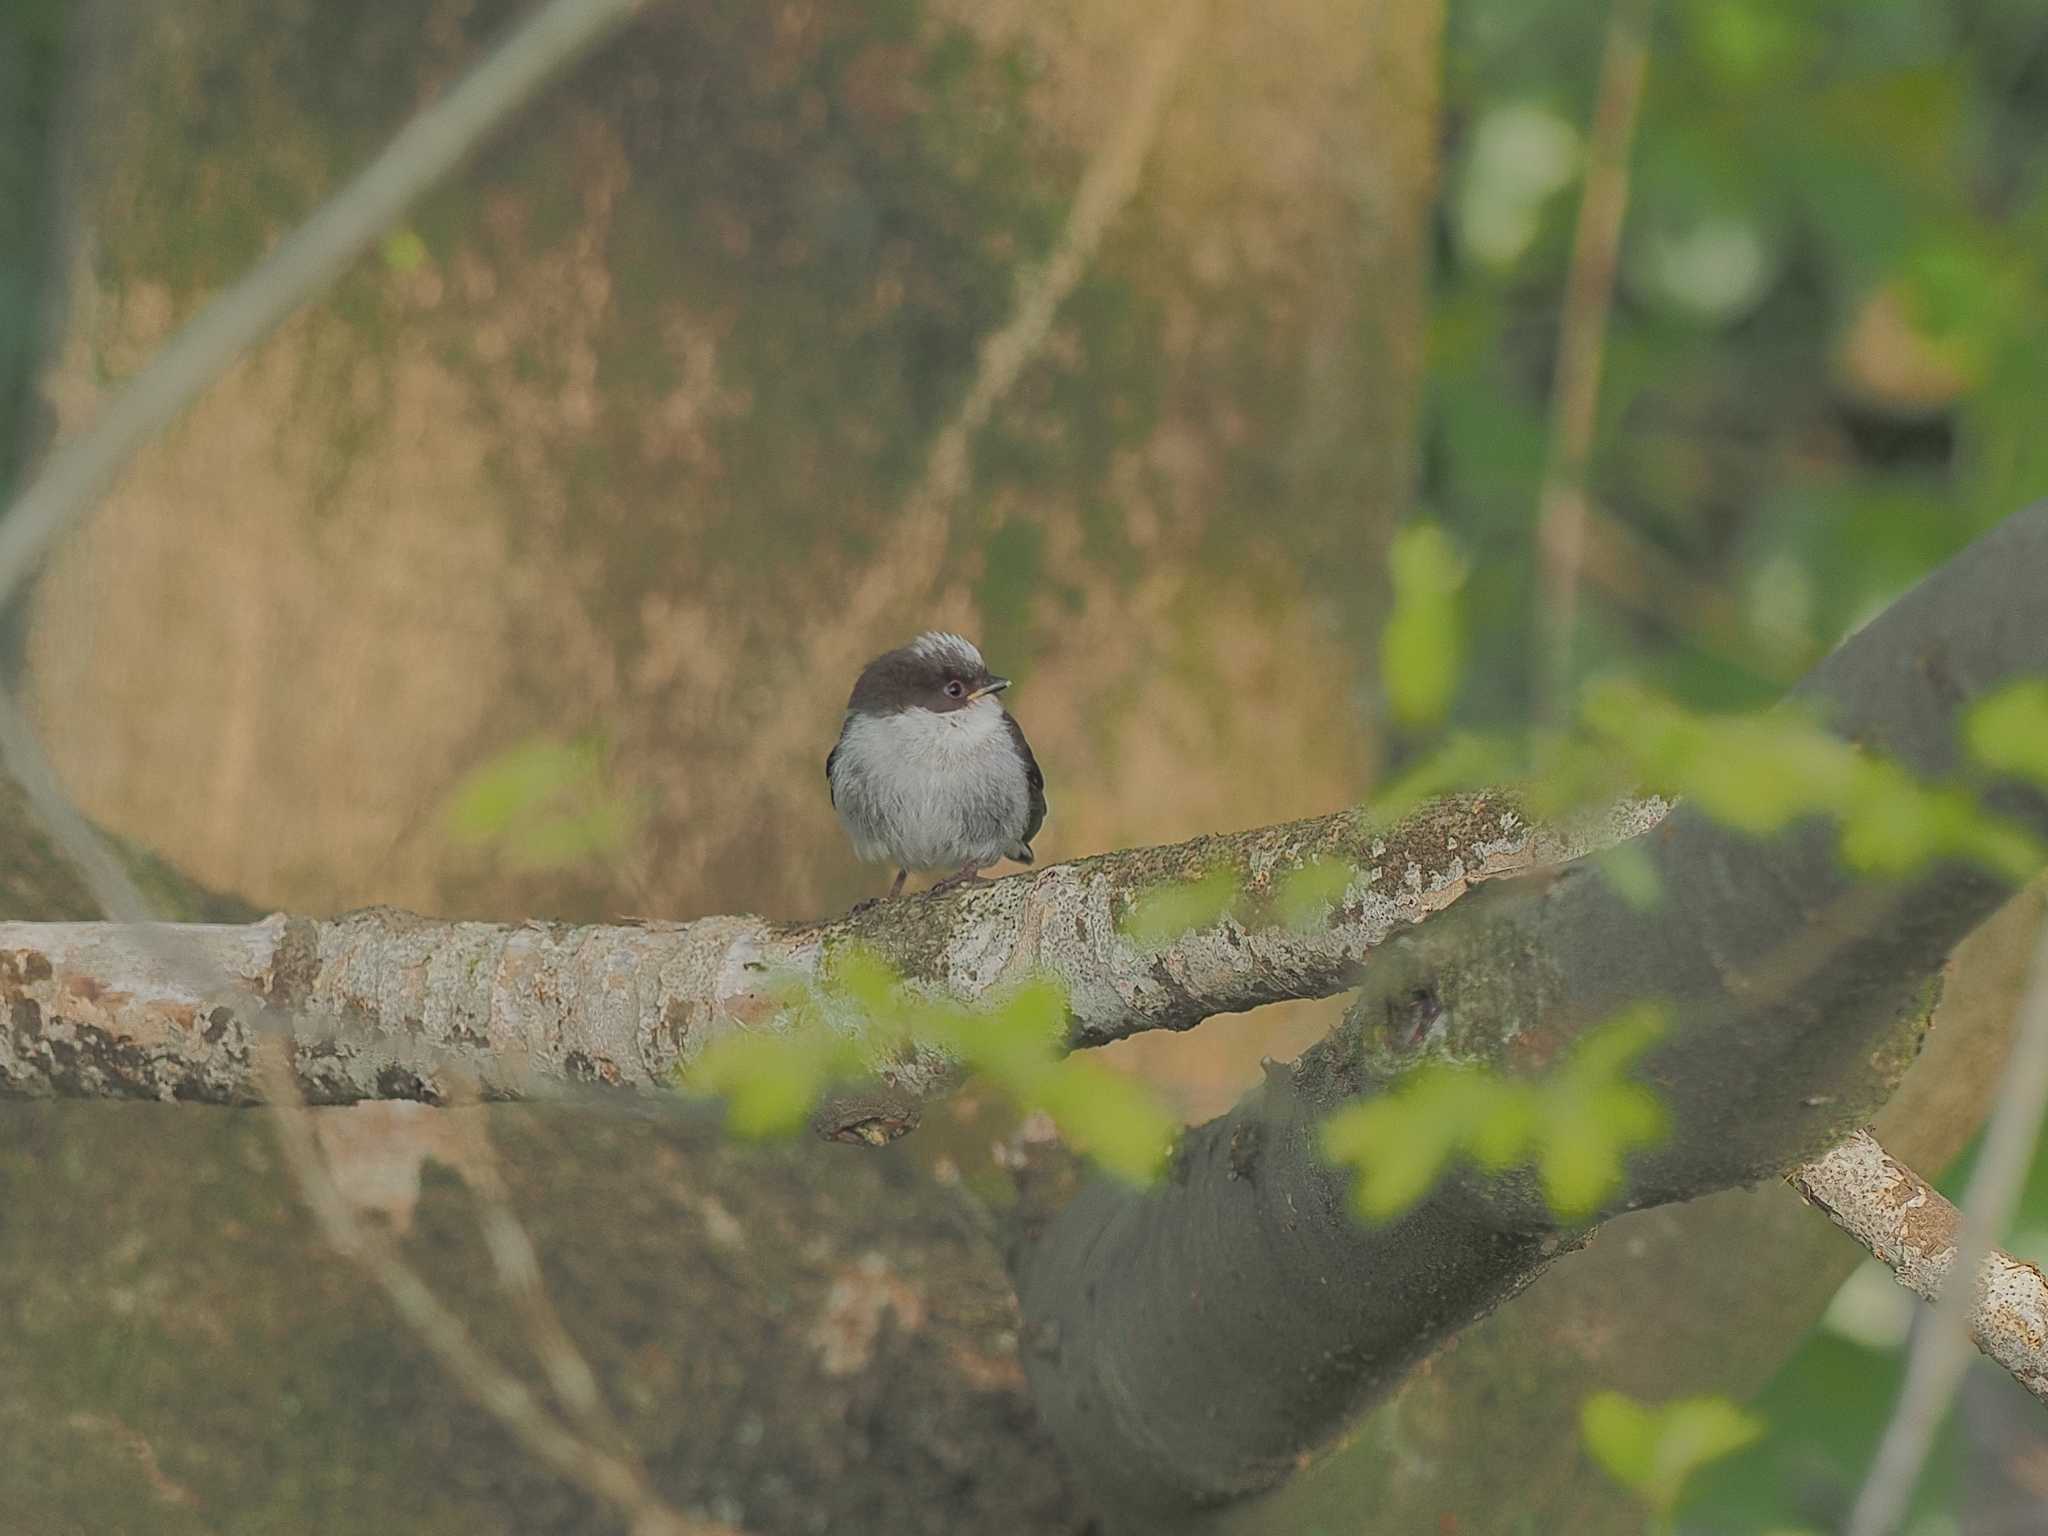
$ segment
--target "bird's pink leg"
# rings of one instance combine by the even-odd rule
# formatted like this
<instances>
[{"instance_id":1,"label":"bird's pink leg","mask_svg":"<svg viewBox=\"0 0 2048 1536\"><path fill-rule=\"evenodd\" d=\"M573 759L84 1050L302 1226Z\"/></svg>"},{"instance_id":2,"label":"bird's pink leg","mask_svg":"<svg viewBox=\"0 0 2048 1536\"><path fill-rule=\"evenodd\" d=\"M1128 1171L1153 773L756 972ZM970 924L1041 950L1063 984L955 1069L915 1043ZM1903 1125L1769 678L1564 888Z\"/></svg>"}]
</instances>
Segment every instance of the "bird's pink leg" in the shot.
<instances>
[{"instance_id":1,"label":"bird's pink leg","mask_svg":"<svg viewBox=\"0 0 2048 1536\"><path fill-rule=\"evenodd\" d=\"M952 889L971 881L978 881L981 877L979 868L971 863L964 866L957 872L935 883L930 889L930 893L937 893Z\"/></svg>"}]
</instances>

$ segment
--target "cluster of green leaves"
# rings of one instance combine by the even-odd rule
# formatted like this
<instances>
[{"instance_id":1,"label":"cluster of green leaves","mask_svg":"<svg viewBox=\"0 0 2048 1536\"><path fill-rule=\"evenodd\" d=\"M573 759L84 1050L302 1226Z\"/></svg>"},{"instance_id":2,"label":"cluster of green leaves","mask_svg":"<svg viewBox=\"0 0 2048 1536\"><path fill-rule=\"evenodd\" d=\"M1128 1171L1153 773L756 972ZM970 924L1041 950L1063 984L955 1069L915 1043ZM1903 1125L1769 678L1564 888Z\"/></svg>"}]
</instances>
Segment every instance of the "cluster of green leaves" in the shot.
<instances>
[{"instance_id":1,"label":"cluster of green leaves","mask_svg":"<svg viewBox=\"0 0 2048 1536\"><path fill-rule=\"evenodd\" d=\"M1703 1396L1650 1405L1613 1390L1592 1395L1581 1405L1581 1437L1591 1457L1613 1478L1640 1498L1661 1524L1669 1521L1687 1481L1701 1468L1746 1447L1761 1436L1765 1425L1723 1397Z\"/></svg>"},{"instance_id":2,"label":"cluster of green leaves","mask_svg":"<svg viewBox=\"0 0 2048 1536\"><path fill-rule=\"evenodd\" d=\"M567 740L536 736L494 756L466 774L447 795L441 809L441 824L451 839L462 846L495 851L517 870L547 869L615 857L633 844L643 815L640 799L614 784L604 737L593 734Z\"/></svg>"},{"instance_id":3,"label":"cluster of green leaves","mask_svg":"<svg viewBox=\"0 0 2048 1536\"><path fill-rule=\"evenodd\" d=\"M2036 874L2048 855L2028 830L1986 808L1980 783L1927 783L1883 755L1858 748L1793 709L1742 717L1704 717L1628 683L1612 682L1589 689L1581 711L1594 747L1630 764L1644 782L1685 798L1725 824L1762 836L1806 817L1830 817L1840 826L1842 856L1851 869L1877 876L1902 876L1942 858L1974 862L2019 884ZM2041 710L2038 684L2024 684L1986 699L1965 720L1965 745L1984 770L2021 773L2048 756L2048 711Z\"/></svg>"},{"instance_id":4,"label":"cluster of green leaves","mask_svg":"<svg viewBox=\"0 0 2048 1536\"><path fill-rule=\"evenodd\" d=\"M1387 1093L1356 1103L1327 1118L1323 1127L1323 1152L1331 1162L1356 1168L1353 1205L1361 1220L1384 1221L1401 1213L1428 1192L1455 1157L1490 1173L1533 1164L1553 1212L1566 1221L1593 1214L1620 1184L1625 1153L1666 1133L1666 1115L1655 1093L1626 1076L1633 1063L1668 1027L1665 1009L1641 1003L1579 1038L1555 1067L1538 1077L1516 1078L1474 1067L1432 1061L1409 1074Z\"/></svg>"},{"instance_id":5,"label":"cluster of green leaves","mask_svg":"<svg viewBox=\"0 0 2048 1536\"><path fill-rule=\"evenodd\" d=\"M1554 812L1630 786L1678 796L1730 826L1763 836L1806 818L1829 818L1839 823L1842 855L1851 868L1870 875L1904 875L1939 859L1966 859L2020 884L2042 868L2048 852L2026 828L1987 809L1982 792L1988 775L2010 775L2048 785L2048 682L2022 681L1980 702L1964 720L1963 741L1973 774L1955 783L1929 783L1888 758L1836 736L1808 712L1787 705L1767 712L1710 714L1689 707L1634 679L1616 675L1588 683L1580 697L1575 730L1525 744L1502 733L1455 731L1416 759L1375 801L1373 815L1390 818L1430 795L1524 778L1538 812ZM1462 653L1466 618L1456 595L1464 564L1440 530L1421 524L1404 548L1425 551L1396 562L1391 571L1395 594L1384 653L1418 669L1423 680L1396 712L1414 722L1442 718L1463 679L1440 663Z\"/></svg>"},{"instance_id":6,"label":"cluster of green leaves","mask_svg":"<svg viewBox=\"0 0 2048 1536\"><path fill-rule=\"evenodd\" d=\"M834 1084L857 1081L894 1062L930 1052L966 1067L1003 1092L1024 1112L1046 1112L1065 1140L1117 1175L1136 1183L1151 1182L1164 1168L1179 1127L1142 1082L1066 1050L1068 1011L1064 989L1052 978L1032 978L977 1007L909 985L885 960L860 945L834 950L818 979L794 980L780 988L780 1007L773 1028L732 1031L678 1070L684 1091L726 1100L729 1126L748 1136L788 1135L800 1129L813 1108Z\"/></svg>"}]
</instances>

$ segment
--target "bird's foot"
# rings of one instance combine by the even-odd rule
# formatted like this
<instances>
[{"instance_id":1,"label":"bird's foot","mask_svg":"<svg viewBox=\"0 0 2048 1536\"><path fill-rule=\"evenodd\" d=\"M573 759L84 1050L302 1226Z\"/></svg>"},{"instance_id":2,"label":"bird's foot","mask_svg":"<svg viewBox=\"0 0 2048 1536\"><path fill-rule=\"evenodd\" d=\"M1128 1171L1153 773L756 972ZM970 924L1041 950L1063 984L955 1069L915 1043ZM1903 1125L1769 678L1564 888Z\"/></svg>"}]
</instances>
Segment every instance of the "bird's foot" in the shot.
<instances>
[{"instance_id":1,"label":"bird's foot","mask_svg":"<svg viewBox=\"0 0 2048 1536\"><path fill-rule=\"evenodd\" d=\"M954 889L971 882L981 881L982 877L978 867L970 865L940 880L929 888L928 894L935 894Z\"/></svg>"},{"instance_id":2,"label":"bird's foot","mask_svg":"<svg viewBox=\"0 0 2048 1536\"><path fill-rule=\"evenodd\" d=\"M901 894L909 873L907 869L900 869L885 897L870 897L855 903L847 912L849 917L863 913L880 905L883 900L895 898Z\"/></svg>"}]
</instances>

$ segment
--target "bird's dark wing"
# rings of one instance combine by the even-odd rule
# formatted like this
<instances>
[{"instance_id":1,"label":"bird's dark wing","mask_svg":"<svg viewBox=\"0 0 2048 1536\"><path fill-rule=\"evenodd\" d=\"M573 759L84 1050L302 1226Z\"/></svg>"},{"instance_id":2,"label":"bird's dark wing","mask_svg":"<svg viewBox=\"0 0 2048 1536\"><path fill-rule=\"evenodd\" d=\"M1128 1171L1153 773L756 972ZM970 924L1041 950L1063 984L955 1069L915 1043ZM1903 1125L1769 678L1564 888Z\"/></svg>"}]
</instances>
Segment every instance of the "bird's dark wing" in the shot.
<instances>
[{"instance_id":1,"label":"bird's dark wing","mask_svg":"<svg viewBox=\"0 0 2048 1536\"><path fill-rule=\"evenodd\" d=\"M1043 825L1047 809L1043 774L1015 717L1005 712L1004 717L1012 741L1025 766L1029 806L1029 814L1021 842L1028 847Z\"/></svg>"},{"instance_id":2,"label":"bird's dark wing","mask_svg":"<svg viewBox=\"0 0 2048 1536\"><path fill-rule=\"evenodd\" d=\"M828 795L836 808L836 786L833 780L834 765L845 739L845 728L843 724L841 735L828 755L825 764L825 772L828 784Z\"/></svg>"}]
</instances>

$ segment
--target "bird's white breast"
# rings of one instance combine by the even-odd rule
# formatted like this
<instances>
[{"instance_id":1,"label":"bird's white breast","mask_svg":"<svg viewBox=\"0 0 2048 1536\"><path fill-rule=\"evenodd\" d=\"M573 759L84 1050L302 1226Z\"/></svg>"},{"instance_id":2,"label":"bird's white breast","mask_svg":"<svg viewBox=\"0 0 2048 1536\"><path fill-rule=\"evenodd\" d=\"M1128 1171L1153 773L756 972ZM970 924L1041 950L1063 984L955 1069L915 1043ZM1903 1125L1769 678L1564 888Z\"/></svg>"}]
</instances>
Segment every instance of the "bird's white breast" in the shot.
<instances>
[{"instance_id":1,"label":"bird's white breast","mask_svg":"<svg viewBox=\"0 0 2048 1536\"><path fill-rule=\"evenodd\" d=\"M977 861L986 866L1005 856L1020 838L1028 813L1028 790L1001 706L989 698L944 714L916 707L887 715L855 714L846 724L833 769L835 803L861 858L893 860L913 869L955 867Z\"/></svg>"}]
</instances>

